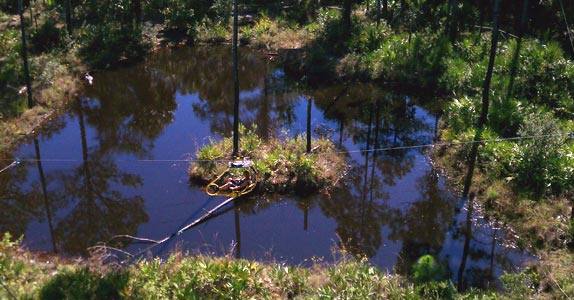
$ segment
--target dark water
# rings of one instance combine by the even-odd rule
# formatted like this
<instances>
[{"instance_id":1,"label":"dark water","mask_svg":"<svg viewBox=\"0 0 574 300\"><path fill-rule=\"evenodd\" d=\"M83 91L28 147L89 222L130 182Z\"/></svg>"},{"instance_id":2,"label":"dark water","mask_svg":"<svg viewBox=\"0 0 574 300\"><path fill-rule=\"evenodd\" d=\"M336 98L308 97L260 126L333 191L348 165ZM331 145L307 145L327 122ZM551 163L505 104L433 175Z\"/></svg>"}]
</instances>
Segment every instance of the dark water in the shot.
<instances>
[{"instance_id":1,"label":"dark water","mask_svg":"<svg viewBox=\"0 0 574 300\"><path fill-rule=\"evenodd\" d=\"M428 252L439 258L456 282L459 272L468 284L484 287L504 270L511 271L521 266L529 257L508 244L504 230L480 216L479 211L462 202L458 194L447 189L441 176L430 162L426 147L407 146L432 144L438 108L426 104L418 98L392 92L373 85L341 85L313 88L287 79L284 72L267 57L243 49L240 53L240 121L250 127L257 124L257 131L264 137L306 133L308 103L311 98L311 125L314 136L329 136L338 146L352 167L343 186L324 194L305 197L255 196L228 206L208 221L151 250L150 255L165 255L175 248L197 252L303 265L314 259L332 261L342 251L365 256L375 266L406 275L417 258ZM0 230L23 236L25 245L33 250L55 252L65 255L85 255L89 248L101 243L135 253L149 246L111 238L117 235L129 235L159 240L172 234L225 199L208 197L199 187L190 185L187 174L189 163L198 147L231 134L233 123L233 88L231 52L229 47L198 47L157 53L140 65L116 71L93 74L94 82L68 112L48 124L34 141L21 145L8 159L19 159L21 164L0 174ZM3 160L1 168L12 161Z\"/></svg>"}]
</instances>

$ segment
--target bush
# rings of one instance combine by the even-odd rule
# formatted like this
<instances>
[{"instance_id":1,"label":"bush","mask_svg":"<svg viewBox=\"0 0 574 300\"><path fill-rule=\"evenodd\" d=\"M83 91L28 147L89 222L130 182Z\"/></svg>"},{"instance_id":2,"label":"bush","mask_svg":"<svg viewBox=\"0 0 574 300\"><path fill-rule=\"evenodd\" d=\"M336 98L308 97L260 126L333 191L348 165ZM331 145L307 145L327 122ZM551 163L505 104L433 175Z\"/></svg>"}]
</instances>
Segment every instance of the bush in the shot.
<instances>
[{"instance_id":1,"label":"bush","mask_svg":"<svg viewBox=\"0 0 574 300\"><path fill-rule=\"evenodd\" d=\"M522 272L517 274L507 273L503 274L500 278L502 282L504 290L506 293L509 299L529 299L537 293L537 289L539 282L539 275L531 270L526 270Z\"/></svg>"},{"instance_id":2,"label":"bush","mask_svg":"<svg viewBox=\"0 0 574 300\"><path fill-rule=\"evenodd\" d=\"M516 184L527 191L532 192L535 197L539 197L557 190L559 187L555 176L562 173L561 171L565 162L560 151L564 144L566 137L559 124L558 120L549 113L535 113L529 115L517 133L525 139L519 151L519 163L517 167Z\"/></svg>"},{"instance_id":3,"label":"bush","mask_svg":"<svg viewBox=\"0 0 574 300\"><path fill-rule=\"evenodd\" d=\"M21 64L22 66L20 55L21 49L20 36L18 30L5 30L0 32L0 57L2 57L2 62L0 65L0 86L4 87L7 85L17 86L19 83L22 72L21 69Z\"/></svg>"},{"instance_id":4,"label":"bush","mask_svg":"<svg viewBox=\"0 0 574 300\"><path fill-rule=\"evenodd\" d=\"M40 299L45 300L76 299L94 300L99 299L121 299L120 291L125 290L129 281L130 273L126 271L114 271L102 276L95 272L90 271L88 268L82 268L76 271L65 271L57 275L43 286L40 292Z\"/></svg>"},{"instance_id":5,"label":"bush","mask_svg":"<svg viewBox=\"0 0 574 300\"><path fill-rule=\"evenodd\" d=\"M226 41L229 37L230 33L227 27L223 24L219 22L214 22L208 19L204 19L201 24L197 27L196 31L197 37L196 35L196 40L209 43L222 43Z\"/></svg>"},{"instance_id":6,"label":"bush","mask_svg":"<svg viewBox=\"0 0 574 300\"><path fill-rule=\"evenodd\" d=\"M182 32L189 34L195 24L198 20L193 8L189 1L173 0L168 0L166 7L162 12L164 16L165 20L165 26L175 31Z\"/></svg>"},{"instance_id":7,"label":"bush","mask_svg":"<svg viewBox=\"0 0 574 300\"><path fill-rule=\"evenodd\" d=\"M56 26L56 22L52 20L48 20L37 29L32 30L30 39L31 47L32 51L37 52L42 52L49 51L53 49L61 47L63 43L63 38L62 38L65 34L65 30L61 29Z\"/></svg>"},{"instance_id":8,"label":"bush","mask_svg":"<svg viewBox=\"0 0 574 300\"><path fill-rule=\"evenodd\" d=\"M98 68L107 68L121 61L132 61L142 58L149 50L151 45L143 40L141 30L123 27L113 23L105 23L101 25L87 27L87 34L84 38L83 46L78 53L90 66Z\"/></svg>"},{"instance_id":9,"label":"bush","mask_svg":"<svg viewBox=\"0 0 574 300\"><path fill-rule=\"evenodd\" d=\"M0 108L0 117L13 117L18 115L23 112L27 105L22 96L18 94L18 90L24 83L20 50L21 46L19 34L18 30L4 30L0 32Z\"/></svg>"}]
</instances>

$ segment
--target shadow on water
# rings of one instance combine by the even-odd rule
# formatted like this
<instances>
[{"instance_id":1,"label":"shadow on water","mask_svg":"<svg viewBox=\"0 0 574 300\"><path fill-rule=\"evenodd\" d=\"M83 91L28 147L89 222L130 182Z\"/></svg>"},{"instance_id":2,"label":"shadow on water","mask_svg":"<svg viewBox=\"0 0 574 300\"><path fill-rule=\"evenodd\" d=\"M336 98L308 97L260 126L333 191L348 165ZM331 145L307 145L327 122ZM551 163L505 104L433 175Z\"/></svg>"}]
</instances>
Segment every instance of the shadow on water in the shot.
<instances>
[{"instance_id":1,"label":"shadow on water","mask_svg":"<svg viewBox=\"0 0 574 300\"><path fill-rule=\"evenodd\" d=\"M226 206L224 212L177 237L155 254L164 254L174 249L263 260L270 260L305 265L316 259L333 261L341 251L366 258L377 267L408 275L414 262L423 254L433 254L449 271L449 276L467 286L486 286L502 273L519 267L531 257L510 246L503 229L492 225L470 204L460 203L458 195L447 188L444 180L432 166L425 146L434 142L440 112L434 102L403 94L372 85L357 84L311 87L289 80L273 61L256 53L245 50L239 52L240 104L239 120L249 128L255 125L260 136L295 136L306 132L309 123L313 137L323 136L331 139L345 156L351 168L341 185L324 194L301 197L267 195L265 199L251 199ZM9 157L22 160L21 164L0 174L0 230L25 236L24 243L33 250L55 252L65 255L85 255L90 247L102 243L134 253L142 249L142 245L111 239L118 234L158 239L170 235L194 216L214 207L224 199L208 197L200 187L190 186L187 177L189 162L198 147L231 135L233 123L233 87L231 50L224 46L160 51L139 65L125 69L94 74L94 81L67 114L47 125L33 142L22 145ZM463 262L463 279L456 278Z\"/></svg>"}]
</instances>

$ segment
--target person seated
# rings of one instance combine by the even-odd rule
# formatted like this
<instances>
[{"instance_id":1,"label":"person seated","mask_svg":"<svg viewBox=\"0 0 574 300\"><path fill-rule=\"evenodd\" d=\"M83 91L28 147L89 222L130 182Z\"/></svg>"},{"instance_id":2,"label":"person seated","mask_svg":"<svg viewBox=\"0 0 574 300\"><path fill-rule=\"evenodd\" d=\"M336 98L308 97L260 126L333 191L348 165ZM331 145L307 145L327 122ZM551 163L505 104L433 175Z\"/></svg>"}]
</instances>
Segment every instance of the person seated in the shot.
<instances>
[{"instance_id":1,"label":"person seated","mask_svg":"<svg viewBox=\"0 0 574 300\"><path fill-rule=\"evenodd\" d=\"M250 184L250 175L249 171L245 170L244 172L243 170L243 177L237 178L229 177L224 185L220 186L219 189L222 190L228 189L233 191L238 190L244 189L246 187Z\"/></svg>"}]
</instances>

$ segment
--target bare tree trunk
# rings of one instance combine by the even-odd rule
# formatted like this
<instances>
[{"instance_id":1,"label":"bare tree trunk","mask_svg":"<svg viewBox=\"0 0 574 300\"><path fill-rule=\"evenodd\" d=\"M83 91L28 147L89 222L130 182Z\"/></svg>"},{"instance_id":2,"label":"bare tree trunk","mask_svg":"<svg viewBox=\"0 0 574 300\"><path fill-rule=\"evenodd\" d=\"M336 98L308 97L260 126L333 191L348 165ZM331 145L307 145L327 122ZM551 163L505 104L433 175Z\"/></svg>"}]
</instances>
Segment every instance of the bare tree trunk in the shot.
<instances>
[{"instance_id":1,"label":"bare tree trunk","mask_svg":"<svg viewBox=\"0 0 574 300\"><path fill-rule=\"evenodd\" d=\"M377 17L377 23L376 21L377 28L380 24L381 16L381 0L377 0L376 3L376 7L377 5L376 10L377 14L376 19Z\"/></svg>"},{"instance_id":2,"label":"bare tree trunk","mask_svg":"<svg viewBox=\"0 0 574 300\"><path fill-rule=\"evenodd\" d=\"M490 50L489 61L486 75L483 87L482 98L482 108L481 115L479 121L479 127L485 126L487 122L489 103L489 95L490 87L492 76L495 57L496 55L498 38L499 34L499 24L498 20L499 14L499 4L500 0L495 0L494 8L493 25L493 29L491 41L491 46Z\"/></svg>"},{"instance_id":3,"label":"bare tree trunk","mask_svg":"<svg viewBox=\"0 0 574 300\"><path fill-rule=\"evenodd\" d=\"M388 21L390 20L389 15L388 4L388 0L383 0L383 10L382 8L383 17Z\"/></svg>"},{"instance_id":4,"label":"bare tree trunk","mask_svg":"<svg viewBox=\"0 0 574 300\"><path fill-rule=\"evenodd\" d=\"M528 10L528 6L529 0L524 0L523 5L520 26L519 26L517 43L512 62L508 88L506 98L505 98L507 103L512 95L514 82L519 62L519 58L521 49L522 38L526 27L527 14Z\"/></svg>"},{"instance_id":5,"label":"bare tree trunk","mask_svg":"<svg viewBox=\"0 0 574 300\"><path fill-rule=\"evenodd\" d=\"M71 0L66 0L66 20L68 35L71 36L72 34L72 22L71 9L72 11L71 4Z\"/></svg>"},{"instance_id":6,"label":"bare tree trunk","mask_svg":"<svg viewBox=\"0 0 574 300\"><path fill-rule=\"evenodd\" d=\"M458 1L456 0L450 0L449 3L449 19L448 26L447 30L450 42L454 43L457 37L458 30L457 27L457 23Z\"/></svg>"},{"instance_id":7,"label":"bare tree trunk","mask_svg":"<svg viewBox=\"0 0 574 300\"><path fill-rule=\"evenodd\" d=\"M134 20L136 28L138 28L140 25L142 21L142 9L141 0L132 0L132 7L134 15Z\"/></svg>"},{"instance_id":8,"label":"bare tree trunk","mask_svg":"<svg viewBox=\"0 0 574 300\"><path fill-rule=\"evenodd\" d=\"M342 15L343 24L345 31L345 38L348 38L350 33L351 24L352 4L352 0L344 0L343 7L343 17Z\"/></svg>"}]
</instances>

